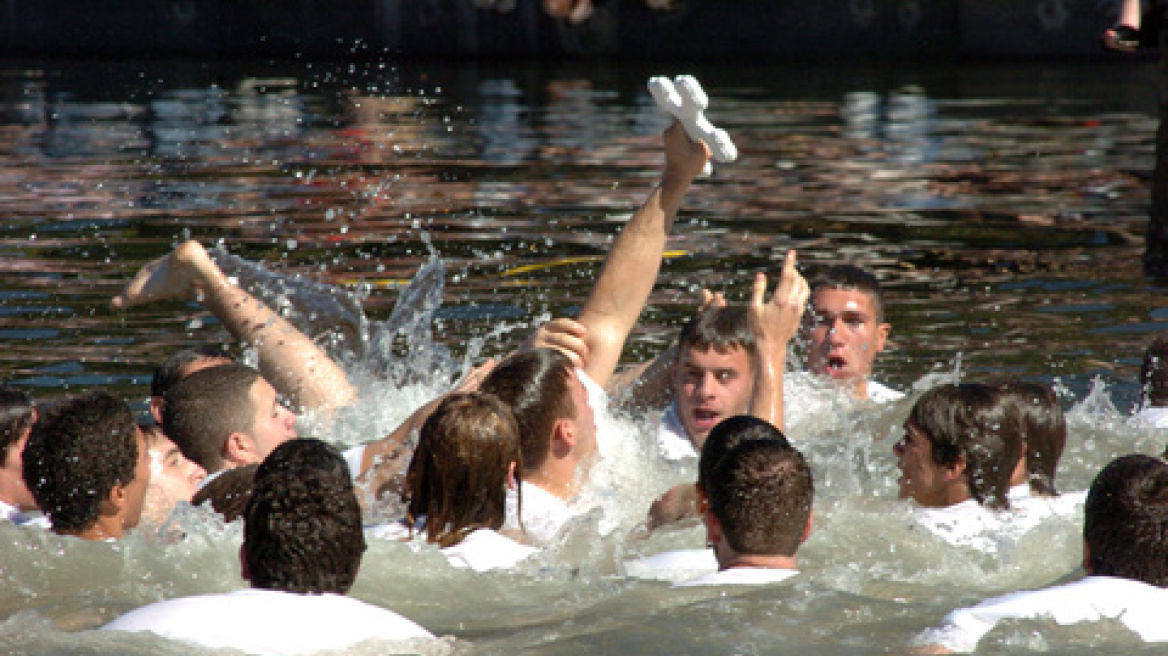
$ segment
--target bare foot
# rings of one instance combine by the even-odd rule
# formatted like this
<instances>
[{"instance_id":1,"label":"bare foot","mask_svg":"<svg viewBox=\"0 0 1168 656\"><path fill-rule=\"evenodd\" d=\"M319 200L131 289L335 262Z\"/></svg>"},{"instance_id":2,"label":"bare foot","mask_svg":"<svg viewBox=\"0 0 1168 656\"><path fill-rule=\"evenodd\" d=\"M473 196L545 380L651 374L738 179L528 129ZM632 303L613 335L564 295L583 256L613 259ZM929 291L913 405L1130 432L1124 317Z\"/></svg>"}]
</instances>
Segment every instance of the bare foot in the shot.
<instances>
[{"instance_id":1,"label":"bare foot","mask_svg":"<svg viewBox=\"0 0 1168 656\"><path fill-rule=\"evenodd\" d=\"M188 241L178 246L169 254L151 262L141 268L121 293L111 301L112 308L120 310L160 300L194 300L209 278L218 271L202 245L195 241Z\"/></svg>"}]
</instances>

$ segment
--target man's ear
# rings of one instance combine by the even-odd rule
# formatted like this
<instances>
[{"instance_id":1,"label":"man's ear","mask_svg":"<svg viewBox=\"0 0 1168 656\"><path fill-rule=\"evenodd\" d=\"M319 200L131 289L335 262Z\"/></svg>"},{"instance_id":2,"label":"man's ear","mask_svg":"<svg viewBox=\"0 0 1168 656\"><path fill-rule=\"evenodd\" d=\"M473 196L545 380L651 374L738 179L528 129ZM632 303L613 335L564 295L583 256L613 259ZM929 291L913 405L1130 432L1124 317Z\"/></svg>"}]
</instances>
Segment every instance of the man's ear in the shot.
<instances>
[{"instance_id":1,"label":"man's ear","mask_svg":"<svg viewBox=\"0 0 1168 656\"><path fill-rule=\"evenodd\" d=\"M959 455L956 461L951 465L945 466L945 479L948 481L958 480L964 477L967 464L965 457L963 455Z\"/></svg>"},{"instance_id":2,"label":"man's ear","mask_svg":"<svg viewBox=\"0 0 1168 656\"><path fill-rule=\"evenodd\" d=\"M254 442L250 436L241 432L232 432L224 443L222 456L225 461L234 465L245 465L259 463L261 460L256 452Z\"/></svg>"},{"instance_id":3,"label":"man's ear","mask_svg":"<svg viewBox=\"0 0 1168 656\"><path fill-rule=\"evenodd\" d=\"M721 542L724 540L724 534L720 522L713 512L707 509L701 515L706 528L707 538L707 546L712 546Z\"/></svg>"},{"instance_id":4,"label":"man's ear","mask_svg":"<svg viewBox=\"0 0 1168 656\"><path fill-rule=\"evenodd\" d=\"M149 411L151 416L158 425L162 426L162 410L164 402L163 397L157 396L150 396Z\"/></svg>"},{"instance_id":5,"label":"man's ear","mask_svg":"<svg viewBox=\"0 0 1168 656\"><path fill-rule=\"evenodd\" d=\"M809 513L809 514L806 526L803 534L800 540L800 544L804 543L809 537L811 533L814 521L814 513Z\"/></svg>"},{"instance_id":6,"label":"man's ear","mask_svg":"<svg viewBox=\"0 0 1168 656\"><path fill-rule=\"evenodd\" d=\"M1088 575L1093 575L1093 567L1091 564L1091 551L1088 543L1085 538L1083 544L1083 553L1082 566Z\"/></svg>"},{"instance_id":7,"label":"man's ear","mask_svg":"<svg viewBox=\"0 0 1168 656\"><path fill-rule=\"evenodd\" d=\"M876 329L876 341L874 350L878 353L884 350L886 343L891 331L891 325L888 323L880 323Z\"/></svg>"},{"instance_id":8,"label":"man's ear","mask_svg":"<svg viewBox=\"0 0 1168 656\"><path fill-rule=\"evenodd\" d=\"M239 556L241 575L242 579L250 581L251 577L247 557L246 546L245 544L241 544L238 552Z\"/></svg>"},{"instance_id":9,"label":"man's ear","mask_svg":"<svg viewBox=\"0 0 1168 656\"><path fill-rule=\"evenodd\" d=\"M572 451L576 444L575 427L575 423L569 419L560 419L555 422L553 429L552 442L550 448L550 453L553 457L560 458L567 457Z\"/></svg>"},{"instance_id":10,"label":"man's ear","mask_svg":"<svg viewBox=\"0 0 1168 656\"><path fill-rule=\"evenodd\" d=\"M126 504L126 487L120 483L115 483L110 489L102 503L102 512L107 514L114 515L119 514Z\"/></svg>"},{"instance_id":11,"label":"man's ear","mask_svg":"<svg viewBox=\"0 0 1168 656\"><path fill-rule=\"evenodd\" d=\"M517 463L513 461L508 465L508 473L506 479L506 484L509 490L514 490L517 488L517 480L516 473Z\"/></svg>"}]
</instances>

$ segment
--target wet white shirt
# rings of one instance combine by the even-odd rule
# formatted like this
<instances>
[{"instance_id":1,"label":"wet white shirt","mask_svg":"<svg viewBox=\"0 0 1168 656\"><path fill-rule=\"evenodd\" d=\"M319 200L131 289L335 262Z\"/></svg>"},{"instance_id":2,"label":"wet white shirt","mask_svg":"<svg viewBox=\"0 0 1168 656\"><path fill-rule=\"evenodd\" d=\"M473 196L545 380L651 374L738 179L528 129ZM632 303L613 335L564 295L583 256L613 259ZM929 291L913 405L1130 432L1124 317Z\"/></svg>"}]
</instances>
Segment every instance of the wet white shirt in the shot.
<instances>
[{"instance_id":1,"label":"wet white shirt","mask_svg":"<svg viewBox=\"0 0 1168 656\"><path fill-rule=\"evenodd\" d=\"M625 574L633 578L674 582L680 582L714 573L718 570L718 562L711 548L702 549L684 549L664 552L640 558L624 561Z\"/></svg>"},{"instance_id":2,"label":"wet white shirt","mask_svg":"<svg viewBox=\"0 0 1168 656\"><path fill-rule=\"evenodd\" d=\"M1140 423L1157 428L1168 428L1168 407L1146 407L1135 414L1134 418Z\"/></svg>"},{"instance_id":3,"label":"wet white shirt","mask_svg":"<svg viewBox=\"0 0 1168 656\"><path fill-rule=\"evenodd\" d=\"M47 517L39 513L26 513L15 506L2 501L0 501L0 521L6 521L19 526L29 525L47 529L51 527Z\"/></svg>"},{"instance_id":4,"label":"wet white shirt","mask_svg":"<svg viewBox=\"0 0 1168 656\"><path fill-rule=\"evenodd\" d=\"M973 498L946 508L918 508L912 515L917 522L952 545L971 548L990 553L997 552L1002 545L1016 543L1023 534L1052 519L1082 516L1086 492L1069 493L1050 498L1031 495L1027 484L1011 487L1008 493L1011 508L1004 510L992 510L982 506Z\"/></svg>"},{"instance_id":5,"label":"wet white shirt","mask_svg":"<svg viewBox=\"0 0 1168 656\"><path fill-rule=\"evenodd\" d=\"M754 568L729 568L676 584L672 587L763 585L781 582L795 576L799 571L790 569Z\"/></svg>"},{"instance_id":6,"label":"wet white shirt","mask_svg":"<svg viewBox=\"0 0 1168 656\"><path fill-rule=\"evenodd\" d=\"M434 638L430 632L413 622L393 612L347 596L334 594L308 595L261 589L247 589L224 594L211 594L162 601L134 610L106 625L101 629L134 632L148 631L169 639L189 642L216 649L229 648L260 655L302 654L341 649L369 640L396 642Z\"/></svg>"},{"instance_id":7,"label":"wet white shirt","mask_svg":"<svg viewBox=\"0 0 1168 656\"><path fill-rule=\"evenodd\" d=\"M1049 618L1062 625L1109 619L1118 620L1147 642L1168 642L1168 590L1132 580L1112 577L1089 576L1076 582L1034 591L1017 592L986 600L972 607L958 609L945 616L940 627L927 630L912 640L915 645L940 645L953 652L966 653L974 651L979 641L1001 621L1009 619L1032 619Z\"/></svg>"},{"instance_id":8,"label":"wet white shirt","mask_svg":"<svg viewBox=\"0 0 1168 656\"><path fill-rule=\"evenodd\" d=\"M675 461L698 457L698 452L689 437L678 413L676 403L671 403L662 416L657 435L659 451L666 460ZM806 415L811 409L807 406L815 404L796 403L793 397L797 396L801 398L809 394L808 390L816 388L814 383L808 383L808 374L804 373L798 374L789 374L785 376L784 386L784 407L788 415L786 424L792 423L791 419L797 408L802 408L801 414ZM870 400L877 403L885 403L903 398L904 394L875 381L869 381L867 387ZM829 393L839 393L832 388Z\"/></svg>"},{"instance_id":9,"label":"wet white shirt","mask_svg":"<svg viewBox=\"0 0 1168 656\"><path fill-rule=\"evenodd\" d=\"M479 529L470 533L458 544L440 549L452 566L481 572L513 568L522 561L538 553L539 549L519 543L490 529ZM369 528L369 535L374 538L392 540L409 540L411 536L407 526L401 521ZM418 523L413 536L424 540L424 521Z\"/></svg>"},{"instance_id":10,"label":"wet white shirt","mask_svg":"<svg viewBox=\"0 0 1168 656\"><path fill-rule=\"evenodd\" d=\"M522 492L522 515L520 515L519 495L513 490L508 490L506 513L507 521L506 525L509 530L516 531L523 530L536 544L547 545L553 543L567 523L579 514L568 502L531 483L520 481L519 488ZM514 519L522 516L522 527Z\"/></svg>"}]
</instances>

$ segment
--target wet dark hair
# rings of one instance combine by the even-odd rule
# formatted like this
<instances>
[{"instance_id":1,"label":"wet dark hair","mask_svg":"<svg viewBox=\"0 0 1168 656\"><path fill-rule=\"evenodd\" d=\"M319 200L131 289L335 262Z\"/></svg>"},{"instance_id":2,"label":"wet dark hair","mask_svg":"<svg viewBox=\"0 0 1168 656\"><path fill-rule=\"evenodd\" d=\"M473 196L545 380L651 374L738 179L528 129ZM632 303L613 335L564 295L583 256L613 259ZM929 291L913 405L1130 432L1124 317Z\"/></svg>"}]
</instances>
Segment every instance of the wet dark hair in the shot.
<instances>
[{"instance_id":1,"label":"wet dark hair","mask_svg":"<svg viewBox=\"0 0 1168 656\"><path fill-rule=\"evenodd\" d=\"M48 517L55 533L79 534L97 522L102 504L115 485L126 485L133 481L139 456L138 430L132 411L123 400L105 391L94 391L73 397L43 410L32 428L23 457L23 468L25 479L39 507Z\"/></svg>"},{"instance_id":2,"label":"wet dark hair","mask_svg":"<svg viewBox=\"0 0 1168 656\"><path fill-rule=\"evenodd\" d=\"M168 356L154 371L151 383L151 396L162 397L172 387L187 376L187 369L193 363L208 360L220 360L229 361L233 359L225 350L215 345L205 344L182 349Z\"/></svg>"},{"instance_id":3,"label":"wet dark hair","mask_svg":"<svg viewBox=\"0 0 1168 656\"><path fill-rule=\"evenodd\" d=\"M1003 402L1007 404L1009 411L1016 414L1025 444L1025 452L1028 483L1032 493L1041 496L1058 496L1054 482L1058 464L1065 447L1067 436L1066 420L1060 403L1052 388L1043 384L1017 380L1003 381L998 384L1003 393Z\"/></svg>"},{"instance_id":4,"label":"wet dark hair","mask_svg":"<svg viewBox=\"0 0 1168 656\"><path fill-rule=\"evenodd\" d=\"M252 587L302 594L347 593L355 581L366 545L363 533L361 512L347 465L336 449L317 439L305 438L287 442L276 448L256 469L253 492L245 510L244 549Z\"/></svg>"},{"instance_id":5,"label":"wet dark hair","mask_svg":"<svg viewBox=\"0 0 1168 656\"><path fill-rule=\"evenodd\" d=\"M711 470L705 489L712 513L718 520L728 545L738 554L794 556L805 534L811 512L814 490L812 473L802 454L784 441L773 439L751 439L740 443L726 452Z\"/></svg>"},{"instance_id":6,"label":"wet dark hair","mask_svg":"<svg viewBox=\"0 0 1168 656\"><path fill-rule=\"evenodd\" d=\"M578 413L570 394L569 380L574 374L572 363L562 352L547 348L538 348L515 353L496 366L480 385L480 392L493 394L509 406L519 426L522 456L525 472L534 471L544 464L550 452L551 440L556 422L561 419L575 419Z\"/></svg>"},{"instance_id":7,"label":"wet dark hair","mask_svg":"<svg viewBox=\"0 0 1168 656\"><path fill-rule=\"evenodd\" d=\"M31 399L27 394L14 388L6 386L0 386L0 462L4 461L7 457L9 449L24 436L31 427L36 415L35 408Z\"/></svg>"},{"instance_id":8,"label":"wet dark hair","mask_svg":"<svg viewBox=\"0 0 1168 656\"><path fill-rule=\"evenodd\" d=\"M776 440L790 448L790 443L780 430L765 420L749 415L739 415L724 419L711 429L701 449L698 466L699 467L698 482L699 487L705 488L713 469L727 452L741 443L751 440L767 439Z\"/></svg>"},{"instance_id":9,"label":"wet dark hair","mask_svg":"<svg viewBox=\"0 0 1168 656\"><path fill-rule=\"evenodd\" d=\"M209 502L212 509L222 516L224 522L231 522L242 516L252 495L255 476L259 464L250 464L236 467L222 472L198 490L191 500L191 505L196 506Z\"/></svg>"},{"instance_id":10,"label":"wet dark hair","mask_svg":"<svg viewBox=\"0 0 1168 656\"><path fill-rule=\"evenodd\" d=\"M817 269L812 274L809 279L809 285L812 297L818 291L822 289L831 289L852 290L864 293L871 298L876 324L883 323L885 314L884 310L885 302L881 285L875 275L860 267L849 264L839 264Z\"/></svg>"},{"instance_id":11,"label":"wet dark hair","mask_svg":"<svg viewBox=\"0 0 1168 656\"><path fill-rule=\"evenodd\" d=\"M518 426L509 408L495 396L479 393L452 394L442 400L422 426L415 452L408 469L402 499L408 505L407 518L411 526L425 516L427 541L445 547L457 544L473 531L482 528L498 530L506 520L507 483L512 463L521 471L522 463Z\"/></svg>"},{"instance_id":12,"label":"wet dark hair","mask_svg":"<svg viewBox=\"0 0 1168 656\"><path fill-rule=\"evenodd\" d=\"M941 385L925 392L914 405L906 421L920 428L931 443L933 460L937 465L952 466L964 457L966 478L972 496L982 505L994 509L1009 508L1008 494L1011 476L1022 454L1021 432L1016 414L1008 411L1003 392L995 386L973 383Z\"/></svg>"},{"instance_id":13,"label":"wet dark hair","mask_svg":"<svg viewBox=\"0 0 1168 656\"><path fill-rule=\"evenodd\" d=\"M687 349L695 349L703 352L712 349L723 351L735 348L741 348L753 355L755 348L755 337L749 326L745 309L738 307L711 307L697 314L683 326L678 339L679 350L683 353Z\"/></svg>"},{"instance_id":14,"label":"wet dark hair","mask_svg":"<svg viewBox=\"0 0 1168 656\"><path fill-rule=\"evenodd\" d=\"M1159 587L1168 587L1168 465L1163 460L1144 455L1127 455L1114 460L1100 471L1090 487L1085 506L1084 539L1089 548L1088 561L1092 575L1120 577L1144 582Z\"/></svg>"},{"instance_id":15,"label":"wet dark hair","mask_svg":"<svg viewBox=\"0 0 1168 656\"><path fill-rule=\"evenodd\" d=\"M1168 332L1156 337L1146 349L1141 369L1141 384L1149 405L1159 407L1168 406Z\"/></svg>"},{"instance_id":16,"label":"wet dark hair","mask_svg":"<svg viewBox=\"0 0 1168 656\"><path fill-rule=\"evenodd\" d=\"M251 387L261 377L258 371L246 365L232 363L201 370L180 381L165 394L162 410L162 429L179 448L187 458L202 466L209 474L224 469L224 448L228 438L234 431L250 434L254 426L255 410L250 394Z\"/></svg>"}]
</instances>

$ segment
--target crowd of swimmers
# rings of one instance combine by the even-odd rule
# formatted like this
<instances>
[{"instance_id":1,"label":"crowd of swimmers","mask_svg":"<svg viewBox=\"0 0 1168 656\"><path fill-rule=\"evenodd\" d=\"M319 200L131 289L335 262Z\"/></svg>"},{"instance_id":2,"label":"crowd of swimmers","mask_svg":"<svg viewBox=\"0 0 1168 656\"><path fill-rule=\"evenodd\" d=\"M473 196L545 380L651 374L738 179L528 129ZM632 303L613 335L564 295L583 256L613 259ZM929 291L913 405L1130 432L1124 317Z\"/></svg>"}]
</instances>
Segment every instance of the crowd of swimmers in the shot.
<instances>
[{"instance_id":1,"label":"crowd of swimmers","mask_svg":"<svg viewBox=\"0 0 1168 656\"><path fill-rule=\"evenodd\" d=\"M195 348L176 353L157 368L151 390L150 419L140 422L123 398L96 390L40 407L18 389L0 388L0 507L8 521L87 540L117 540L144 520L157 525L180 504L206 505L229 522L242 517L241 575L251 588L229 593L167 600L127 613L105 627L257 653L297 653L345 647L361 640L426 640L428 631L393 612L345 596L355 580L368 539L420 540L437 546L453 566L484 572L513 568L558 540L573 519L589 511L585 489L598 454L597 419L609 413L663 413L655 444L662 459L697 461L697 479L643 500L650 530L689 518L704 523L708 547L683 554L708 570L678 586L767 585L798 575L798 550L813 528L814 472L787 426L793 386L819 380L859 403L884 404L904 396L872 379L873 366L889 335L880 285L874 275L851 264L828 267L804 278L791 251L775 282L758 273L745 307L730 306L721 295L708 293L673 347L641 365L620 367L621 354L653 287L673 220L710 154L675 124L664 133L665 162L659 183L616 238L579 315L539 326L525 346L497 362L489 360L449 391L419 408L394 431L342 452L320 439L298 437L298 409L323 425L360 399L360 390L315 341L226 275L201 243L187 242L143 268L112 303L119 311L170 298L197 301L259 359L254 368L215 348ZM1053 617L1061 623L1115 618L1148 641L1168 640L1168 626L1156 620L1168 604L1168 465L1156 456L1130 454L1105 466L1086 493L1059 493L1055 479L1068 432L1059 400L1047 385L1012 380L942 384L916 398L893 449L900 468L899 495L914 506L922 524L951 544L976 546L1054 515L1083 515L1085 579L1045 590L1020 592L954 611L912 643L924 652L969 651L1003 618ZM1168 338L1151 344L1142 374L1149 401L1142 419L1160 427L1168 421ZM788 373L788 346L800 334L805 335L807 378ZM376 506L390 499L402 513L391 521L374 520ZM329 631L313 631L327 617Z\"/></svg>"}]
</instances>

